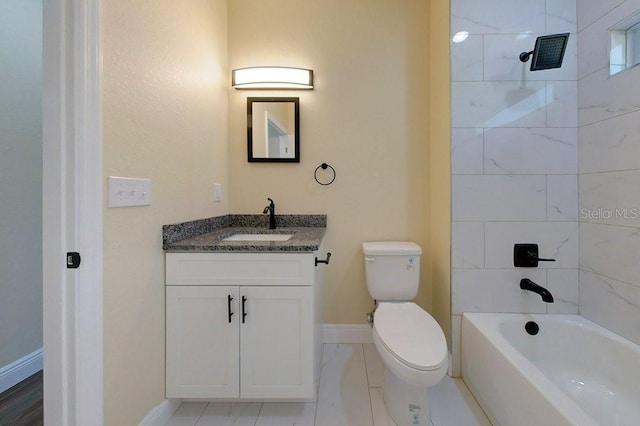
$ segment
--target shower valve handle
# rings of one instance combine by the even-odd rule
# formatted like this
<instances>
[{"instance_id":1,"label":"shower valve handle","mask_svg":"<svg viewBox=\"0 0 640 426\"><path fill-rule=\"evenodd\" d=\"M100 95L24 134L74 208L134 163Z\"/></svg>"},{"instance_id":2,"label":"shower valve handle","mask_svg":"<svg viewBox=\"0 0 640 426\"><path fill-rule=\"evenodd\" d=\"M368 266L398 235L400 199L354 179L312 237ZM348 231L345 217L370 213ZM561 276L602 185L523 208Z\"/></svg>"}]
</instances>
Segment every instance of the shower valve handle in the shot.
<instances>
[{"instance_id":1,"label":"shower valve handle","mask_svg":"<svg viewBox=\"0 0 640 426\"><path fill-rule=\"evenodd\" d=\"M537 267L539 261L552 262L556 261L555 259L551 259L543 258L538 257L539 250L537 244L514 244L514 267Z\"/></svg>"},{"instance_id":2,"label":"shower valve handle","mask_svg":"<svg viewBox=\"0 0 640 426\"><path fill-rule=\"evenodd\" d=\"M540 258L535 255L535 253L530 253L530 257L529 255L530 260L535 261L540 261L553 262L557 261L554 259L550 259Z\"/></svg>"}]
</instances>

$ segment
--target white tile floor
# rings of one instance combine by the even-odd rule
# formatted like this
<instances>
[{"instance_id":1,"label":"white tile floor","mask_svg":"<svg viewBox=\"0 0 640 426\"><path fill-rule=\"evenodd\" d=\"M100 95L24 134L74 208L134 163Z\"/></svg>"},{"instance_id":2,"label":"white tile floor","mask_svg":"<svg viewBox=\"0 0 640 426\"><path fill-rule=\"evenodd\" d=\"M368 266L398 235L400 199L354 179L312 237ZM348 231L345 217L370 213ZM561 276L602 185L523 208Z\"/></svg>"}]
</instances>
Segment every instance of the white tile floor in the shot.
<instances>
[{"instance_id":1,"label":"white tile floor","mask_svg":"<svg viewBox=\"0 0 640 426\"><path fill-rule=\"evenodd\" d=\"M325 344L322 369L317 403L249 403L183 402L166 426L249 426L391 426L395 425L388 415L382 398L383 365L374 344ZM441 382L429 391L429 402L433 426L490 426L490 423L462 381L446 376Z\"/></svg>"}]
</instances>

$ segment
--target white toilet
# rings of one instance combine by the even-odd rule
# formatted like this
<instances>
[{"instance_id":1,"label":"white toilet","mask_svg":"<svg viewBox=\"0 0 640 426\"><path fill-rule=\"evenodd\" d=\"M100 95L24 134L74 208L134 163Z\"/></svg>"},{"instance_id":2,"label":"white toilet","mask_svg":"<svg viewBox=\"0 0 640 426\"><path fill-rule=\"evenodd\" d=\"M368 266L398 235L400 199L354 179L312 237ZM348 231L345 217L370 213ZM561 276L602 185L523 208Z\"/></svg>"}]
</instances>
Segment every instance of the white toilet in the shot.
<instances>
[{"instance_id":1,"label":"white toilet","mask_svg":"<svg viewBox=\"0 0 640 426\"><path fill-rule=\"evenodd\" d=\"M430 416L427 401L427 388L435 385L443 378L447 370L448 351L445 337L439 325L427 312L411 301L417 294L419 282L421 247L412 242L387 242L366 242L362 244L365 262L365 271L367 287L370 294L377 302L373 323L373 340L385 365L385 378L383 386L383 396L386 407L391 417L399 426L410 425L430 425Z\"/></svg>"}]
</instances>

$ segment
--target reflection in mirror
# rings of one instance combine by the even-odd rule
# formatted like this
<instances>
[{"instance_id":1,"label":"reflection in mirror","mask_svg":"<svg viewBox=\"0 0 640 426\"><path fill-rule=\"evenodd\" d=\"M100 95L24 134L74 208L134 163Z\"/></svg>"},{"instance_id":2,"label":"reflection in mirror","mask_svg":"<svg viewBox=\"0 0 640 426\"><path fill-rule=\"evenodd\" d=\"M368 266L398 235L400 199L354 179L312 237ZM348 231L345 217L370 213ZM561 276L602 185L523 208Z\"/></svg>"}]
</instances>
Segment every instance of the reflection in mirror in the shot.
<instances>
[{"instance_id":1,"label":"reflection in mirror","mask_svg":"<svg viewBox=\"0 0 640 426\"><path fill-rule=\"evenodd\" d=\"M279 98L249 97L247 100L248 162L300 162L299 135L299 97Z\"/></svg>"}]
</instances>

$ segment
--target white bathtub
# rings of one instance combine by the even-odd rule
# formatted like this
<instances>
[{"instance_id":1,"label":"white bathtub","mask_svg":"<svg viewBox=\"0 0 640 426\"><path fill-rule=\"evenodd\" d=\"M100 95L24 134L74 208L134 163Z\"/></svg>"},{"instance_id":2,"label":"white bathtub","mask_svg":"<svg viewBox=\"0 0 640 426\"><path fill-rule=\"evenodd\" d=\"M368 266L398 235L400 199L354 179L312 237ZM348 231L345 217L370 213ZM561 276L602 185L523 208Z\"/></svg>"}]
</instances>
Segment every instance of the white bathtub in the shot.
<instances>
[{"instance_id":1,"label":"white bathtub","mask_svg":"<svg viewBox=\"0 0 640 426\"><path fill-rule=\"evenodd\" d=\"M640 347L577 315L483 314L463 314L461 343L463 379L494 424L507 426L514 425L580 425L640 425ZM524 330L527 321L535 321L539 326L539 334L531 336Z\"/></svg>"}]
</instances>

